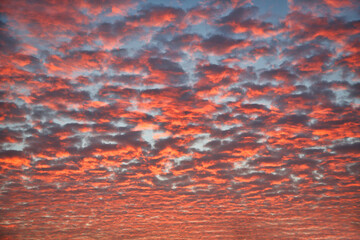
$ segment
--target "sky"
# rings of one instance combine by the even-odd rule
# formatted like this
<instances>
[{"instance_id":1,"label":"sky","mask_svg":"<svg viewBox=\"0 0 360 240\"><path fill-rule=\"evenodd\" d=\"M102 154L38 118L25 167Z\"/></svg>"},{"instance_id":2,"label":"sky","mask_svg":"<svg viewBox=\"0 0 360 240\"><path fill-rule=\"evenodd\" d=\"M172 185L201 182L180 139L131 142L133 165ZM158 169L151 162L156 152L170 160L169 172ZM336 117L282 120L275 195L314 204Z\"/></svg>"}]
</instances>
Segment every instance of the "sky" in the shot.
<instances>
[{"instance_id":1,"label":"sky","mask_svg":"<svg viewBox=\"0 0 360 240\"><path fill-rule=\"evenodd\" d=\"M223 0L182 1L84 0L75 1L37 0L2 0L0 6L0 239L333 239L357 240L360 234L360 81L360 4L355 0Z\"/></svg>"}]
</instances>

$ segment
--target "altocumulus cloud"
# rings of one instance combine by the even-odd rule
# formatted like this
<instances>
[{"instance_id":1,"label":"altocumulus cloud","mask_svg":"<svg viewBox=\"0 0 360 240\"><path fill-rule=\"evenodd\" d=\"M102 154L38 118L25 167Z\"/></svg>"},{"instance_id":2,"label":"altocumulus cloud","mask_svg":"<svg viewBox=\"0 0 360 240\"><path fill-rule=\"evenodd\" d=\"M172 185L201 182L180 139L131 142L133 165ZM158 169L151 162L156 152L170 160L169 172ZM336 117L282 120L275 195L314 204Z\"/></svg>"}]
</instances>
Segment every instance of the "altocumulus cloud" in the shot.
<instances>
[{"instance_id":1,"label":"altocumulus cloud","mask_svg":"<svg viewBox=\"0 0 360 240\"><path fill-rule=\"evenodd\" d=\"M354 0L289 0L263 1L255 0L155 1L112 0L96 1L5 0L0 3L0 226L0 237L6 239L255 239L358 239L359 229L360 122L359 117L360 35L359 4Z\"/></svg>"}]
</instances>

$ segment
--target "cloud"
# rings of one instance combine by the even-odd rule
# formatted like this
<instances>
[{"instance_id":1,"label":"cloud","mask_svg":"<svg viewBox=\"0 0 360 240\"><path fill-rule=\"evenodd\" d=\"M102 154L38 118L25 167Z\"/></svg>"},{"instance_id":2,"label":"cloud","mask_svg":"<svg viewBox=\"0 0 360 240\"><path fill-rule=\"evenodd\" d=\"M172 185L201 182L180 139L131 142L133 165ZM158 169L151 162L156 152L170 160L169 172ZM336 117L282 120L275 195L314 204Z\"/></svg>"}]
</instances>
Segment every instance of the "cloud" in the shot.
<instances>
[{"instance_id":1,"label":"cloud","mask_svg":"<svg viewBox=\"0 0 360 240\"><path fill-rule=\"evenodd\" d=\"M302 42L307 41L318 38L325 38L336 42L341 43L346 40L349 36L354 35L358 33L357 29L358 21L351 21L347 22L340 18L335 18L319 17L310 13L304 13L295 11L292 12L285 18L284 23L288 28L287 32L291 38L292 38L296 41Z\"/></svg>"},{"instance_id":2,"label":"cloud","mask_svg":"<svg viewBox=\"0 0 360 240\"><path fill-rule=\"evenodd\" d=\"M359 65L358 14L355 1L322 0L316 2L307 0L277 1L279 8L260 1L239 0L169 1L72 1L1 1L0 6L0 206L2 210L0 222L0 236L4 238L97 239L213 238L238 239L333 239L357 239L359 231L355 225L359 218L353 208L358 204L359 168Z\"/></svg>"},{"instance_id":3,"label":"cloud","mask_svg":"<svg viewBox=\"0 0 360 240\"><path fill-rule=\"evenodd\" d=\"M234 33L247 33L252 36L259 37L266 37L271 33L275 31L275 27L269 22L265 22L253 17L257 15L259 8L255 6L250 7L240 7L235 9L228 14L230 15L225 16L218 20L218 24L225 29L228 29Z\"/></svg>"},{"instance_id":4,"label":"cloud","mask_svg":"<svg viewBox=\"0 0 360 240\"><path fill-rule=\"evenodd\" d=\"M185 13L182 9L169 7L159 6L151 6L151 5L141 10L138 15L130 16L126 17L129 23L129 25L134 26L161 27L167 26L169 24L181 23L180 22L183 17L184 17Z\"/></svg>"},{"instance_id":5,"label":"cloud","mask_svg":"<svg viewBox=\"0 0 360 240\"><path fill-rule=\"evenodd\" d=\"M286 69L278 68L280 69L277 69L267 70L261 73L260 76L265 79L275 80L280 81L289 82L287 81L292 81L297 79L297 75L293 74Z\"/></svg>"},{"instance_id":6,"label":"cloud","mask_svg":"<svg viewBox=\"0 0 360 240\"><path fill-rule=\"evenodd\" d=\"M250 43L242 39L234 39L225 37L221 35L214 35L207 39L204 39L200 44L200 49L204 52L209 52L217 55L221 55L229 53L231 53L232 50L237 49L241 49L246 47L250 45Z\"/></svg>"},{"instance_id":7,"label":"cloud","mask_svg":"<svg viewBox=\"0 0 360 240\"><path fill-rule=\"evenodd\" d=\"M5 23L2 21L0 21L0 28L1 26L0 35L0 49L3 53L10 52L14 52L18 46L19 43L17 39L12 36L11 35L8 30Z\"/></svg>"}]
</instances>

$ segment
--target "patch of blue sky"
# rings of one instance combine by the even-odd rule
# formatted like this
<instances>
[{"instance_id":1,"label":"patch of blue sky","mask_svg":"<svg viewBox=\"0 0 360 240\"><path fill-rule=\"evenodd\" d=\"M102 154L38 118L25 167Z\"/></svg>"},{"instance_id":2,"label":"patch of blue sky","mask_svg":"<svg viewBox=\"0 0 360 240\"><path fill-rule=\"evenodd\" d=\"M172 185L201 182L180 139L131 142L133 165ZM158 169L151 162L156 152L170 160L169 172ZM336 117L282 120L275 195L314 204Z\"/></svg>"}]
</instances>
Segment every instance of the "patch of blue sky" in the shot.
<instances>
[{"instance_id":1,"label":"patch of blue sky","mask_svg":"<svg viewBox=\"0 0 360 240\"><path fill-rule=\"evenodd\" d=\"M269 21L274 24L278 24L280 20L285 18L285 17L289 11L288 2L287 0L270 0L272 1L266 0L254 0L252 1L255 6L259 7L259 15L264 17L266 19L263 19Z\"/></svg>"}]
</instances>

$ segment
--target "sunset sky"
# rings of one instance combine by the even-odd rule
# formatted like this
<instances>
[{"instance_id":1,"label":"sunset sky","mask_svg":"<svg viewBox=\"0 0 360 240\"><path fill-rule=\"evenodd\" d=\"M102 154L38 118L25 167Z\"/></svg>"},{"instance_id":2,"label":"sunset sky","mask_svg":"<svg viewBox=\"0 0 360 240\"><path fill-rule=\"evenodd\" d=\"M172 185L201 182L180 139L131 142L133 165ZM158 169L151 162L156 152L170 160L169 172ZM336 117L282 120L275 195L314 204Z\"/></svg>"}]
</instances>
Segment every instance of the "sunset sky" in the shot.
<instances>
[{"instance_id":1,"label":"sunset sky","mask_svg":"<svg viewBox=\"0 0 360 240\"><path fill-rule=\"evenodd\" d=\"M355 0L207 0L199 1L161 0L157 1L107 0L0 0L0 239L287 239L360 239L360 3Z\"/></svg>"}]
</instances>

